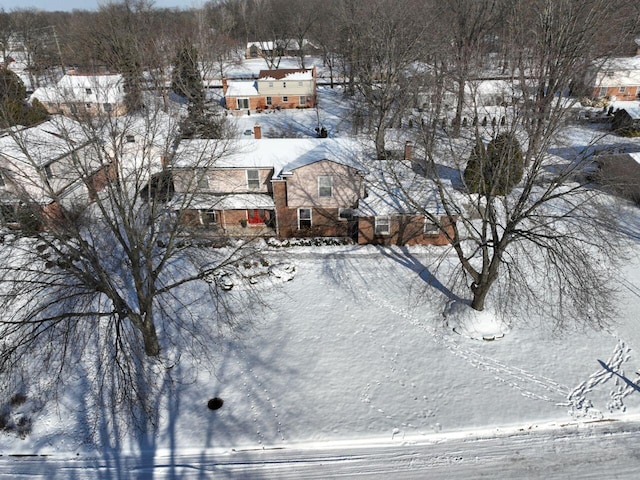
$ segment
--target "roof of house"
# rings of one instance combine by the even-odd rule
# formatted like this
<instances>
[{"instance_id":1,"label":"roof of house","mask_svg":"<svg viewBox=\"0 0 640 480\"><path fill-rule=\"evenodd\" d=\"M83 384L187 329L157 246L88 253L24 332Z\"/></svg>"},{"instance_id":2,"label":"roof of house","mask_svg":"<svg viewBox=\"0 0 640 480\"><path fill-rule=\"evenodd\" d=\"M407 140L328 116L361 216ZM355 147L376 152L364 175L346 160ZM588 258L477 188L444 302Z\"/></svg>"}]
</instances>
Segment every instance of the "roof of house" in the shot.
<instances>
[{"instance_id":1,"label":"roof of house","mask_svg":"<svg viewBox=\"0 0 640 480\"><path fill-rule=\"evenodd\" d=\"M329 160L347 166L363 170L361 161L363 153L362 143L346 138L335 139L331 138L307 138L305 139L237 139L232 146L232 151L226 151L222 153L228 146L214 145L208 140L183 140L176 151L173 160L172 165L177 168L197 168L203 152L208 151L214 158L218 149L221 153L213 163L210 168L272 168L274 172L274 179L281 179L291 174L298 168L323 160Z\"/></svg>"},{"instance_id":2,"label":"roof of house","mask_svg":"<svg viewBox=\"0 0 640 480\"><path fill-rule=\"evenodd\" d=\"M278 70L261 70L258 76L258 80L286 80L313 80L313 69L280 69Z\"/></svg>"},{"instance_id":3,"label":"roof of house","mask_svg":"<svg viewBox=\"0 0 640 480\"><path fill-rule=\"evenodd\" d=\"M124 90L122 87L122 77L119 73L112 75L64 75L55 86L41 87L35 90L30 99L36 98L40 101L46 102L67 103L71 102L86 103L119 103L124 101Z\"/></svg>"},{"instance_id":4,"label":"roof of house","mask_svg":"<svg viewBox=\"0 0 640 480\"><path fill-rule=\"evenodd\" d=\"M63 116L56 116L50 120L29 128L14 128L11 133L0 137L0 155L12 160L35 166L44 166L55 160L71 153L84 145L87 141L87 137L78 122Z\"/></svg>"},{"instance_id":5,"label":"roof of house","mask_svg":"<svg viewBox=\"0 0 640 480\"><path fill-rule=\"evenodd\" d=\"M237 97L258 96L259 94L256 83L255 81L228 81L227 86L227 90L224 97Z\"/></svg>"},{"instance_id":6,"label":"roof of house","mask_svg":"<svg viewBox=\"0 0 640 480\"><path fill-rule=\"evenodd\" d=\"M232 210L255 209L275 209L275 204L273 198L269 195L265 194L247 193L245 194L230 194L226 195L204 194L197 194L189 198L184 194L174 196L169 204L170 207L182 209L187 205L189 209L204 210L214 209L217 210Z\"/></svg>"}]
</instances>

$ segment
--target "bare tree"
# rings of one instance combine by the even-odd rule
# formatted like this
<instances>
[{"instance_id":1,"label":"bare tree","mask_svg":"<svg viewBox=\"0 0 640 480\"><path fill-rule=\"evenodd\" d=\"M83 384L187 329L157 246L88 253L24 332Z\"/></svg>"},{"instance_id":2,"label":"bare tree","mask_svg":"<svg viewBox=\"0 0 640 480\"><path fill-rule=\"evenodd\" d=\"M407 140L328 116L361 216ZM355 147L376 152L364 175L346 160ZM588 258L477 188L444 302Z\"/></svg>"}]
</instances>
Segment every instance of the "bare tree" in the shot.
<instances>
[{"instance_id":1,"label":"bare tree","mask_svg":"<svg viewBox=\"0 0 640 480\"><path fill-rule=\"evenodd\" d=\"M136 414L142 422L154 418L150 403L160 379L182 358L213 359L216 338L234 327L234 307L215 281L217 272L244 256L246 242L237 242L225 248L213 248L206 238L197 241L182 212L189 208L197 191L195 174L183 195L174 198L171 165L180 116L166 114L149 100L144 111L123 117L68 118L57 116L35 129L14 130L2 139L1 172L5 189L22 207L9 220L22 224L22 235L3 235L3 256L13 259L0 265L1 317L0 375L8 382L16 372L28 370L33 383L44 382L59 388L82 367L92 371L87 381L94 390L111 397L111 403L103 406L105 415L125 409ZM190 151L189 161L196 172L207 169L233 145L228 139L203 141L201 150Z\"/></svg>"},{"instance_id":2,"label":"bare tree","mask_svg":"<svg viewBox=\"0 0 640 480\"><path fill-rule=\"evenodd\" d=\"M490 292L498 310L504 312L518 305L525 308L534 305L561 325L569 319L581 319L591 325L601 325L609 318L612 296L607 274L609 264L614 266L619 244L610 199L580 182L591 163L587 146L581 153L564 147L563 136L574 100L566 95L566 87L594 60L604 53L593 50L594 42L603 35L609 13L607 1L541 0L527 4L527 20L512 17L510 25L520 29L520 42L508 45L512 58L520 58L518 73L510 83L512 99L509 106L495 106L483 111L503 112L504 118L490 125L474 122L462 139L455 139L449 130L426 118L418 141L423 157L414 162L393 162L384 164L394 182L393 190L448 237L459 266L460 276L451 276L451 285L471 293L471 308L483 310ZM484 107L476 98L465 112L472 118L482 114ZM431 75L442 74L445 82L448 72L434 68ZM425 192L434 192L430 202L425 202ZM523 147L522 157L518 152L516 142ZM525 42L529 34L535 38Z\"/></svg>"}]
</instances>

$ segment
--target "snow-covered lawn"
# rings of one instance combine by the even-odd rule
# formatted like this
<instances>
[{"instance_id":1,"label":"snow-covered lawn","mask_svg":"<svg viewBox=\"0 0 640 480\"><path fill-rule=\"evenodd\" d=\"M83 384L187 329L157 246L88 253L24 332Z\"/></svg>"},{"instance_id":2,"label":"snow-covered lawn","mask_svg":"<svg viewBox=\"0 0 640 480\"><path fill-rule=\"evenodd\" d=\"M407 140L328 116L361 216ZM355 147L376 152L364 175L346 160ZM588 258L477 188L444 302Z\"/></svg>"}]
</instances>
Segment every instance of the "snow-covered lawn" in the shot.
<instances>
[{"instance_id":1,"label":"snow-covered lawn","mask_svg":"<svg viewBox=\"0 0 640 480\"><path fill-rule=\"evenodd\" d=\"M615 327L609 332L581 331L557 332L533 311L529 318L515 318L505 337L491 341L475 340L456 333L443 320L441 305L447 289L427 284L429 266L437 251L424 248L380 250L372 247L294 247L263 252L268 262L294 273L259 284L269 307L256 306L247 319L252 327L237 338L228 338L221 346L215 374L199 371L196 381L178 386L170 397L157 401L163 415L160 429L145 440L130 438L120 445L122 462L116 461L116 441L107 439L96 451L84 443L82 417L71 401L51 402L34 419L34 431L25 441L5 434L0 438L2 454L31 453L52 455L45 460L1 458L0 474L37 473L44 465L65 470L65 458L74 458L82 468L77 478L102 478L98 465L121 477L143 478L184 478L190 471L183 462L193 462L200 478L218 478L226 471L230 478L245 472L249 478L282 478L288 470L295 479L313 470L295 468L295 462L310 455L308 449L325 453L336 448L336 455L361 450L372 457L350 474L370 468L382 476L385 455L411 454L412 462L401 461L405 471L416 474L444 466L415 445L453 443L461 458L470 459L462 438L469 438L469 452L480 447L482 456L491 456L478 438L493 438L497 449L518 445L525 459L542 440L563 443L561 455L539 459L545 470L579 453L584 438L596 434L588 422L618 419L628 421L615 441L636 443L640 400L638 381L640 337L635 323L640 316L640 262L637 258L620 274L621 314ZM635 473L640 472L638 456L618 459ZM288 464L291 470L257 469L271 460ZM221 397L225 403L217 412L207 409L208 399ZM446 448L437 448L452 465L456 456ZM265 448L264 452L245 461L243 452ZM180 365L187 379L198 365ZM565 436L576 437L575 446L564 443ZM459 475L469 476L469 470L462 468ZM617 422L608 427L618 432Z\"/></svg>"}]
</instances>

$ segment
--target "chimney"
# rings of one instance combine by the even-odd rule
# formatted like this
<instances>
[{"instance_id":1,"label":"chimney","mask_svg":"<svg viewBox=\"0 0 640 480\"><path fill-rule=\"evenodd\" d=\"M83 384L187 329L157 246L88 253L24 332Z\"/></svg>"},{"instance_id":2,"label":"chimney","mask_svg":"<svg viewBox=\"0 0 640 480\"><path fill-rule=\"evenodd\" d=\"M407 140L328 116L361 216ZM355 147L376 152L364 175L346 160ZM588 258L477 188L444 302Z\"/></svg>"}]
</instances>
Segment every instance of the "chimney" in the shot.
<instances>
[{"instance_id":1,"label":"chimney","mask_svg":"<svg viewBox=\"0 0 640 480\"><path fill-rule=\"evenodd\" d=\"M254 138L256 139L260 139L262 138L261 131L261 127L259 124L255 124L254 127Z\"/></svg>"},{"instance_id":2,"label":"chimney","mask_svg":"<svg viewBox=\"0 0 640 480\"><path fill-rule=\"evenodd\" d=\"M222 78L222 84L223 92L223 96L226 95L226 94L228 87L227 79L226 78Z\"/></svg>"},{"instance_id":3,"label":"chimney","mask_svg":"<svg viewBox=\"0 0 640 480\"><path fill-rule=\"evenodd\" d=\"M413 144L410 140L405 143L404 150L404 160L412 161L413 148Z\"/></svg>"}]
</instances>

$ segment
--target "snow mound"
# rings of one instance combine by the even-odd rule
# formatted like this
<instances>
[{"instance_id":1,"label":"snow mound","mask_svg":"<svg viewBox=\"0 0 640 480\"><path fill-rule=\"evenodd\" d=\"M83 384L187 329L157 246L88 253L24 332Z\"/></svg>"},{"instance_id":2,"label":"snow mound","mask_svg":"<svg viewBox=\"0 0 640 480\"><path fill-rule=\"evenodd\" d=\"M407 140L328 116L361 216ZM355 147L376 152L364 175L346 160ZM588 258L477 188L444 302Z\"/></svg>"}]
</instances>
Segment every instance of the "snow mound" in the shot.
<instances>
[{"instance_id":1,"label":"snow mound","mask_svg":"<svg viewBox=\"0 0 640 480\"><path fill-rule=\"evenodd\" d=\"M490 310L478 311L473 309L467 304L460 302L453 302L447 309L444 314L447 324L454 332L471 339L490 341L501 338L510 331L510 326L503 321L499 319L495 312Z\"/></svg>"}]
</instances>

